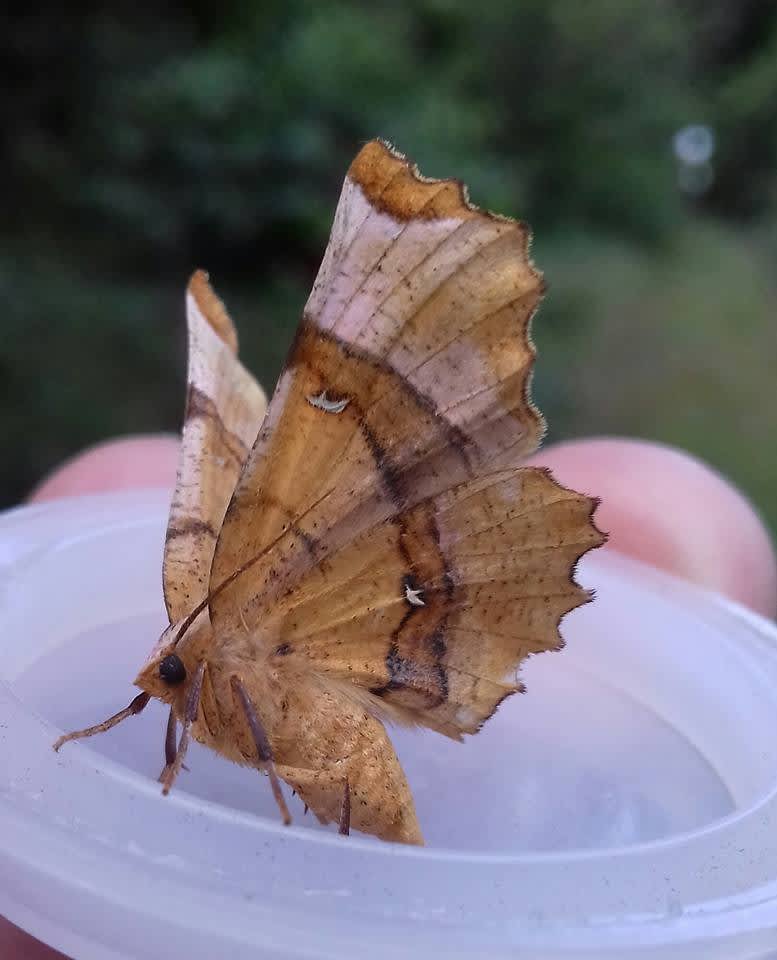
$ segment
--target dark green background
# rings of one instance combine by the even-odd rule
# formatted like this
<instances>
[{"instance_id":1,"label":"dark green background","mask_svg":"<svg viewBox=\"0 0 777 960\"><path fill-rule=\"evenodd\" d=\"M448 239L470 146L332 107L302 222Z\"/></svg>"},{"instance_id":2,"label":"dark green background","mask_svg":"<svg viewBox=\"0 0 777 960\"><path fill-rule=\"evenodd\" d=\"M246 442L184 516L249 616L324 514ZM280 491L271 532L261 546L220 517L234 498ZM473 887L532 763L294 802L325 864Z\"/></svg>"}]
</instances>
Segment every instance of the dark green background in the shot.
<instances>
[{"instance_id":1,"label":"dark green background","mask_svg":"<svg viewBox=\"0 0 777 960\"><path fill-rule=\"evenodd\" d=\"M51 466L84 445L120 432L179 428L184 386L183 287L193 267L206 266L239 325L247 362L271 388L321 257L343 173L360 143L377 134L391 139L431 176L456 175L469 182L474 201L533 223L536 255L551 290L534 326L540 354L535 388L555 439L603 431L655 438L684 446L734 477L777 527L777 270L777 4L748 0L589 0L585 3L550 0L305 3L286 2L163 4L144 15L132 4L26 4L7 14L0 38L6 80L0 88L3 202L0 241L0 421L4 442L0 503L13 503ZM672 136L691 122L709 125L717 139L711 186L697 196L680 190Z\"/></svg>"}]
</instances>

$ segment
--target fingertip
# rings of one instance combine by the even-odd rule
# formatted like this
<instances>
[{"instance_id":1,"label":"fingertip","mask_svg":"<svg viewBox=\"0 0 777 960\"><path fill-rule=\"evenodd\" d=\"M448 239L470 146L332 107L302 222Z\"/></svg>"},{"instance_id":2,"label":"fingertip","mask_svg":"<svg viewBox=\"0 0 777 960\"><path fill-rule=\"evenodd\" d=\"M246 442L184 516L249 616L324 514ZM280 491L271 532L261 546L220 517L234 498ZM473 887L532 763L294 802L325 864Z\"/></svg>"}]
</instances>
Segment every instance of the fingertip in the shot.
<instances>
[{"instance_id":1,"label":"fingertip","mask_svg":"<svg viewBox=\"0 0 777 960\"><path fill-rule=\"evenodd\" d=\"M0 956L5 960L69 960L66 956L40 942L13 925L4 918L0 916Z\"/></svg>"},{"instance_id":2,"label":"fingertip","mask_svg":"<svg viewBox=\"0 0 777 960\"><path fill-rule=\"evenodd\" d=\"M714 469L684 451L651 442L616 438L596 438L557 444L542 451L532 461L550 467L559 481L584 493L598 496L603 500L596 514L597 525L610 534L608 546L729 596L766 616L773 616L777 605L777 561L771 539L757 512L743 494Z\"/></svg>"},{"instance_id":3,"label":"fingertip","mask_svg":"<svg viewBox=\"0 0 777 960\"><path fill-rule=\"evenodd\" d=\"M69 496L141 487L173 487L176 477L179 448L179 440L167 435L138 435L114 439L96 445L76 455L49 474L32 492L27 499L32 503Z\"/></svg>"}]
</instances>

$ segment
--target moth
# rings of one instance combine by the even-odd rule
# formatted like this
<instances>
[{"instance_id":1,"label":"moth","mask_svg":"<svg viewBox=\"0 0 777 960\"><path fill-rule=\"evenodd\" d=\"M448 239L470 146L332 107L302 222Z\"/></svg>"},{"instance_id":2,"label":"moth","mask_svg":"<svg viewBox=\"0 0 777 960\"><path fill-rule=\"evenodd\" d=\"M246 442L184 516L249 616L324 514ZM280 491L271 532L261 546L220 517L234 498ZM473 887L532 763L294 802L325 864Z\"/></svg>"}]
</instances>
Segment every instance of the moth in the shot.
<instances>
[{"instance_id":1,"label":"moth","mask_svg":"<svg viewBox=\"0 0 777 960\"><path fill-rule=\"evenodd\" d=\"M263 392L238 359L236 329L203 272L194 273L186 294L189 344L188 392L177 483L170 512L163 562L164 596L170 623L134 682L142 691L125 709L98 725L65 735L55 745L104 731L144 708L152 696L170 706L162 784L167 794L181 768L191 737L231 760L267 772L284 821L290 822L281 780L323 821L412 845L423 843L410 789L384 724L422 725L456 740L479 731L505 698L523 690L517 669L529 655L562 647L559 625L565 614L591 598L573 579L577 560L605 539L592 521L596 500L560 486L547 470L521 465L540 442L545 425L528 392L535 353L528 328L543 294L543 283L529 256L530 233L524 224L473 207L459 181L427 179L389 144L375 139L360 150L347 172L325 256L267 411Z\"/></svg>"}]
</instances>

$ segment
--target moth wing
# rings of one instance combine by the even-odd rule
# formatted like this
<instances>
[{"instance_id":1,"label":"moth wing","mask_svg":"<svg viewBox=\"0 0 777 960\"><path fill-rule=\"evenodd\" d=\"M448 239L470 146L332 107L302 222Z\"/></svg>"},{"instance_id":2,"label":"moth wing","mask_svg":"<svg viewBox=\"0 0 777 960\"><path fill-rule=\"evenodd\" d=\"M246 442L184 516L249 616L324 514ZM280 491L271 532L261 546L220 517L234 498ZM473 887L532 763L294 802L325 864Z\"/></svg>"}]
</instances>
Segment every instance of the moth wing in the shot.
<instances>
[{"instance_id":1,"label":"moth wing","mask_svg":"<svg viewBox=\"0 0 777 960\"><path fill-rule=\"evenodd\" d=\"M264 610L264 619L282 641L273 661L364 691L359 702L380 718L424 725L454 738L476 733L506 697L522 689L518 668L529 655L563 647L559 624L564 615L591 598L575 581L572 572L581 555L604 540L591 519L597 501L561 487L544 468L522 468L485 475L427 499L357 536L308 572Z\"/></svg>"},{"instance_id":2,"label":"moth wing","mask_svg":"<svg viewBox=\"0 0 777 960\"><path fill-rule=\"evenodd\" d=\"M517 465L538 446L545 425L529 398L529 380L535 352L527 328L542 295L542 280L528 256L529 234L524 224L474 209L459 182L424 180L407 160L380 141L372 141L359 152L346 177L325 256L268 412L229 506L219 538L211 572L211 593L232 578L211 603L212 615L226 626L243 618L251 625L251 606L265 590L259 574L263 555L272 549L275 571L304 568L333 546L332 532L348 537L403 510L424 497L497 468ZM234 576L248 564L251 576Z\"/></svg>"},{"instance_id":3,"label":"moth wing","mask_svg":"<svg viewBox=\"0 0 777 960\"><path fill-rule=\"evenodd\" d=\"M534 352L528 326L542 295L542 280L528 257L528 231L522 224L476 210L457 181L428 181L388 145L375 141L362 148L346 177L329 244L294 345L224 519L211 568L211 618L219 637L242 637L251 657L270 658L269 670L305 671L346 691L350 700L378 716L419 722L453 736L475 731L503 697L518 688L514 672L529 651L558 648L560 616L587 598L571 577L576 557L602 540L591 521L592 501L558 487L544 471L516 470L538 444L545 425L528 397ZM285 746L274 742L282 766Z\"/></svg>"},{"instance_id":4,"label":"moth wing","mask_svg":"<svg viewBox=\"0 0 777 960\"><path fill-rule=\"evenodd\" d=\"M237 335L226 309L209 284L207 274L199 270L191 277L186 294L189 355L187 399L176 486L171 505L164 550L163 579L165 602L171 623L187 615L206 595L209 575L217 537L227 506L267 408L263 390L237 358Z\"/></svg>"},{"instance_id":5,"label":"moth wing","mask_svg":"<svg viewBox=\"0 0 777 960\"><path fill-rule=\"evenodd\" d=\"M346 783L351 791L351 828L392 841L416 844L423 843L409 787L385 728L372 714L352 698L344 687L301 675L286 693L286 712L274 732L279 773L323 823L338 822Z\"/></svg>"}]
</instances>

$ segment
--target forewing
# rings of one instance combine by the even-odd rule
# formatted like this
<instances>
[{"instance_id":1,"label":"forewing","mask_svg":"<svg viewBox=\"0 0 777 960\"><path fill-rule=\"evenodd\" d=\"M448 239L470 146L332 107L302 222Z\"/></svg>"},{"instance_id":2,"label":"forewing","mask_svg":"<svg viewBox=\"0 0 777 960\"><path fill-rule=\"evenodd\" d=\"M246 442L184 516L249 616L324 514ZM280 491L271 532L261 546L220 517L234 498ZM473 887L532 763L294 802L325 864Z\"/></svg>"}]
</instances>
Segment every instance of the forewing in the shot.
<instances>
[{"instance_id":1,"label":"forewing","mask_svg":"<svg viewBox=\"0 0 777 960\"><path fill-rule=\"evenodd\" d=\"M222 303L211 289L206 274L198 270L190 280L186 295L189 352L187 400L176 487L172 501L164 551L163 580L165 601L170 621L174 622L184 617L205 597L216 540L228 504L265 412L266 402L263 391L237 358L237 337L232 323Z\"/></svg>"},{"instance_id":2,"label":"forewing","mask_svg":"<svg viewBox=\"0 0 777 960\"><path fill-rule=\"evenodd\" d=\"M349 170L335 217L332 235L301 325L259 435L229 507L216 550L211 577L213 623L227 629L241 623L256 624L265 585L262 558L272 549L274 577L295 575L349 538L420 500L498 467L518 464L539 443L544 423L527 395L534 352L527 329L542 293L541 279L528 257L528 231L522 224L476 210L457 181L425 181L405 159L376 140L364 146ZM251 576L235 575L244 568L254 569Z\"/></svg>"}]
</instances>

